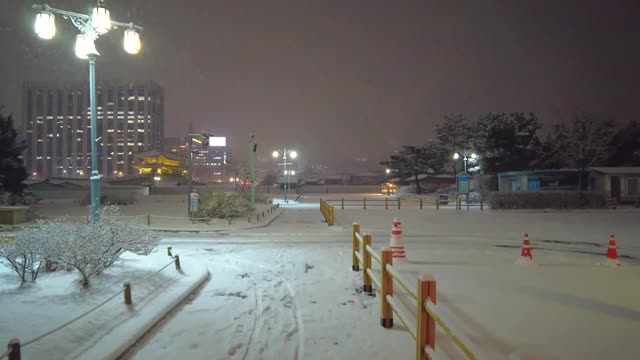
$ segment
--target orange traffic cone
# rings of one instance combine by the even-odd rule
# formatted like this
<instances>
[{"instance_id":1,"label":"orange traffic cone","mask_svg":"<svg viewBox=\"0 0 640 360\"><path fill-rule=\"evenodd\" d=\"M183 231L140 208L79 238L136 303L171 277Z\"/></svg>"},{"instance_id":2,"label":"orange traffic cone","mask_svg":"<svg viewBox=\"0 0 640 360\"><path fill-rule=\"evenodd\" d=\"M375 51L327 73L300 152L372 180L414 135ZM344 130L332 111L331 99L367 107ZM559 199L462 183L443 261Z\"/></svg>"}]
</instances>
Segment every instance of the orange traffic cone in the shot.
<instances>
[{"instance_id":1,"label":"orange traffic cone","mask_svg":"<svg viewBox=\"0 0 640 360\"><path fill-rule=\"evenodd\" d=\"M616 246L615 236L612 232L609 237L609 243L606 255L607 260L611 263L615 265L620 266L620 264L618 260L618 256Z\"/></svg>"},{"instance_id":2,"label":"orange traffic cone","mask_svg":"<svg viewBox=\"0 0 640 360\"><path fill-rule=\"evenodd\" d=\"M390 242L390 246L392 250L392 254L394 261L397 260L401 261L406 259L405 249L402 242L402 233L401 222L397 217L393 219L393 223Z\"/></svg>"},{"instance_id":3,"label":"orange traffic cone","mask_svg":"<svg viewBox=\"0 0 640 360\"><path fill-rule=\"evenodd\" d=\"M532 256L529 238L528 237L528 233L525 233L524 236L523 240L523 244L521 252L521 258L529 258L529 260L532 260Z\"/></svg>"}]
</instances>

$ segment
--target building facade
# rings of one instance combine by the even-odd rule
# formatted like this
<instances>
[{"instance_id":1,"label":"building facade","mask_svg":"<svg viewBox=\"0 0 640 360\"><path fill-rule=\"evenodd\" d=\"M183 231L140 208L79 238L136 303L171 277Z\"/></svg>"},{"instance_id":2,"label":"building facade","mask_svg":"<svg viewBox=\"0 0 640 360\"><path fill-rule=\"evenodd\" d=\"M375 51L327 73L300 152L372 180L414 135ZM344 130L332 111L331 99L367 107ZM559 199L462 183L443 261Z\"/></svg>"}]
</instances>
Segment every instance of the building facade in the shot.
<instances>
[{"instance_id":1,"label":"building facade","mask_svg":"<svg viewBox=\"0 0 640 360\"><path fill-rule=\"evenodd\" d=\"M199 143L193 142L193 154L192 161L194 179L203 182L225 182L230 180L226 177L229 153L228 147L211 147L203 148ZM164 152L187 158L188 152L188 141L186 137L182 138L173 137L171 138L166 138L164 142Z\"/></svg>"},{"instance_id":2,"label":"building facade","mask_svg":"<svg viewBox=\"0 0 640 360\"><path fill-rule=\"evenodd\" d=\"M91 174L90 109L88 82L77 82L27 82L23 84L23 119L28 147L24 155L25 164L33 177L40 178L65 176L82 177ZM161 149L164 136L164 91L158 84L152 81L123 83L97 82L96 87L97 148L99 173L106 177L130 176L139 173L133 166L134 154L156 149Z\"/></svg>"}]
</instances>

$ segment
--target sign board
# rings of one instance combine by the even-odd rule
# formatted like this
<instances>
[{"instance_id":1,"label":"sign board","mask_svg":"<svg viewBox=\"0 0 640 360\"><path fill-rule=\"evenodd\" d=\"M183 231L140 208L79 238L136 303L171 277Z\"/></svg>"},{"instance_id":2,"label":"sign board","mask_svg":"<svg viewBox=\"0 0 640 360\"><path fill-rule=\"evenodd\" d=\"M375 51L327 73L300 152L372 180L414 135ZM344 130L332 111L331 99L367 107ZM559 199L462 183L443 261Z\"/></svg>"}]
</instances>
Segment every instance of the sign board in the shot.
<instances>
[{"instance_id":1,"label":"sign board","mask_svg":"<svg viewBox=\"0 0 640 360\"><path fill-rule=\"evenodd\" d=\"M209 139L209 146L212 147L225 147L226 145L226 137L216 136L210 136Z\"/></svg>"},{"instance_id":2,"label":"sign board","mask_svg":"<svg viewBox=\"0 0 640 360\"><path fill-rule=\"evenodd\" d=\"M470 177L466 174L462 175L458 175L457 178L457 192L460 194L468 194L469 192L469 187Z\"/></svg>"},{"instance_id":3,"label":"sign board","mask_svg":"<svg viewBox=\"0 0 640 360\"><path fill-rule=\"evenodd\" d=\"M191 212L194 212L198 210L199 194L194 191L190 195L190 207L189 207Z\"/></svg>"}]
</instances>

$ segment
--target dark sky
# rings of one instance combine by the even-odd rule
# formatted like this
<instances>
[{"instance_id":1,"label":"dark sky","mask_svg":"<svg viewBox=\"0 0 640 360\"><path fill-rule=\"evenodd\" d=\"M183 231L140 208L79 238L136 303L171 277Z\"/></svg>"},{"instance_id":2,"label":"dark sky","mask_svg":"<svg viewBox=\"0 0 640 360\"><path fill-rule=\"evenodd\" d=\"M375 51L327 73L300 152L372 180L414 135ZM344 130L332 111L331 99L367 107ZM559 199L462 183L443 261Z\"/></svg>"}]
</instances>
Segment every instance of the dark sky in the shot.
<instances>
[{"instance_id":1,"label":"dark sky","mask_svg":"<svg viewBox=\"0 0 640 360\"><path fill-rule=\"evenodd\" d=\"M190 120L195 128L228 136L235 155L246 159L248 133L255 132L261 158L267 159L276 145L294 147L307 162L324 161L343 167L362 157L373 167L399 145L424 143L433 133L433 124L450 112L472 115L482 112L534 111L546 124L563 118L574 109L623 121L638 117L636 104L640 101L640 1L634 0L472 0L466 1L280 0L112 0L106 2L115 20L140 23L145 29L142 35L144 53L134 58L121 50L121 32L115 30L99 40L98 79L113 80L152 79L164 86L166 94L166 136L185 134ZM31 1L0 0L0 75L0 104L19 115L22 80L86 79L87 65L73 55L74 26L58 17L58 36L50 42L39 40L32 31L34 14L30 9ZM50 1L49 5L82 12L93 1L83 0Z\"/></svg>"}]
</instances>

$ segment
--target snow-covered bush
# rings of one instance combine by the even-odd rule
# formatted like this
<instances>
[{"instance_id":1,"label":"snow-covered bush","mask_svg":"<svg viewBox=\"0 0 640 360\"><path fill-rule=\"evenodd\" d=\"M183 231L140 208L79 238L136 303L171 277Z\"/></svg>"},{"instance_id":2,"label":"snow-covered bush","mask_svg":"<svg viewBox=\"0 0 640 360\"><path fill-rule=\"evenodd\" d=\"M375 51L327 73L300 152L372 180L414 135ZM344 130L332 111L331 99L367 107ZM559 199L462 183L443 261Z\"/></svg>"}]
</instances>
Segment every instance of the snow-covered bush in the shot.
<instances>
[{"instance_id":1,"label":"snow-covered bush","mask_svg":"<svg viewBox=\"0 0 640 360\"><path fill-rule=\"evenodd\" d=\"M119 216L118 206L108 206L101 209L99 213L100 217L96 223L80 224L69 222L65 218L50 220L38 220L37 226L23 230L16 239L16 243L20 242L40 244L38 258L41 264L45 260L67 265L78 270L82 276L81 283L83 287L88 287L90 278L101 273L116 262L122 254L127 251L140 255L147 255L158 245L159 237L145 227L131 219Z\"/></svg>"},{"instance_id":2,"label":"snow-covered bush","mask_svg":"<svg viewBox=\"0 0 640 360\"><path fill-rule=\"evenodd\" d=\"M33 282L36 280L48 250L47 240L49 236L54 235L49 231L53 228L57 228L57 226L46 226L43 228L33 228L18 233L12 238L5 238L0 244L0 261L20 277L22 285L29 280Z\"/></svg>"},{"instance_id":3,"label":"snow-covered bush","mask_svg":"<svg viewBox=\"0 0 640 360\"><path fill-rule=\"evenodd\" d=\"M489 195L489 203L492 209L561 209L584 208L602 208L606 206L606 199L604 194L580 192L576 191L531 191L529 192L509 192L503 193L497 192Z\"/></svg>"},{"instance_id":4,"label":"snow-covered bush","mask_svg":"<svg viewBox=\"0 0 640 360\"><path fill-rule=\"evenodd\" d=\"M233 192L229 193L218 192L214 193L206 193L202 195L201 194L199 208L194 217L205 218L214 218L223 219L239 217L243 217L249 214L254 208L251 206L250 201L243 197L241 193Z\"/></svg>"}]
</instances>

